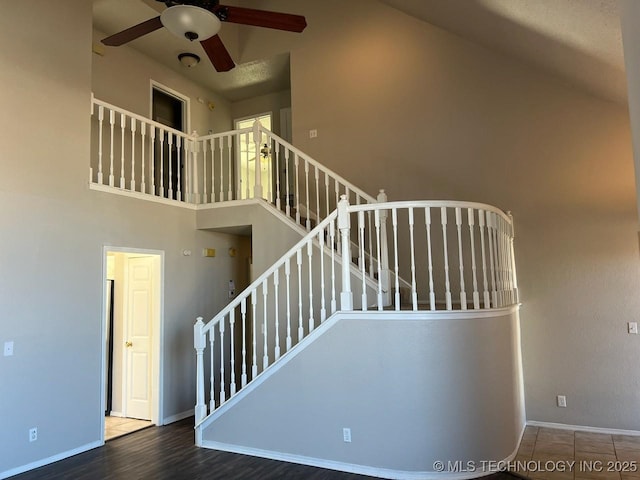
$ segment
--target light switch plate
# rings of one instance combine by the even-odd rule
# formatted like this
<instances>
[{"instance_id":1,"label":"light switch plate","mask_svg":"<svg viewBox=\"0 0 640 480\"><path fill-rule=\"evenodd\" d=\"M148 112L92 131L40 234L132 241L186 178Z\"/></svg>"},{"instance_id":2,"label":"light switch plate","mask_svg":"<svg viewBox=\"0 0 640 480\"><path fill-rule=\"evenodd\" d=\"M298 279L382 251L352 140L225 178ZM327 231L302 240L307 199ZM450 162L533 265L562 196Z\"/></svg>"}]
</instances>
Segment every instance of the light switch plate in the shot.
<instances>
[{"instance_id":1,"label":"light switch plate","mask_svg":"<svg viewBox=\"0 0 640 480\"><path fill-rule=\"evenodd\" d=\"M12 341L6 341L4 344L4 356L13 356L14 348L14 342Z\"/></svg>"}]
</instances>

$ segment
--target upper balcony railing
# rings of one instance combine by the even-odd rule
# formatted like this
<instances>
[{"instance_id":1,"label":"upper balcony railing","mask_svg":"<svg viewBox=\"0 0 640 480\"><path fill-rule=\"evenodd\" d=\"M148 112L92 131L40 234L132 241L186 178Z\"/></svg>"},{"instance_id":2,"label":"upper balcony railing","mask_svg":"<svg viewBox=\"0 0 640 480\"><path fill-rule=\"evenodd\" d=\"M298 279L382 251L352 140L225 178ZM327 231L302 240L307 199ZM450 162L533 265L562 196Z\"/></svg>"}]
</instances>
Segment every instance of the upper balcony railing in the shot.
<instances>
[{"instance_id":1,"label":"upper balcony railing","mask_svg":"<svg viewBox=\"0 0 640 480\"><path fill-rule=\"evenodd\" d=\"M188 134L92 97L92 149L90 171L90 182L94 187L133 192L147 196L196 205L252 198L264 198L308 230L336 209L340 195L346 195L352 204L376 203L376 199L266 129L258 121L250 128L200 136L195 132ZM265 183L262 171L266 168L272 169L271 181ZM252 151L251 157L240 153ZM254 178L241 178L250 174Z\"/></svg>"}]
</instances>

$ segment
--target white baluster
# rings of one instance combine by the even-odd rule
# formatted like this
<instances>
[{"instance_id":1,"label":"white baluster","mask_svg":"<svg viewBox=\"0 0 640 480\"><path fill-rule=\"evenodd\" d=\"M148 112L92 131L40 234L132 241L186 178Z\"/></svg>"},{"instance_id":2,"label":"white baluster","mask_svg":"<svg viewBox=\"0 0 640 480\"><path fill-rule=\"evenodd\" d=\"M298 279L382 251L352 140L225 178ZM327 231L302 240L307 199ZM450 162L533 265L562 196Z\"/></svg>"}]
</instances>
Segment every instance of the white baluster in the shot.
<instances>
[{"instance_id":1,"label":"white baluster","mask_svg":"<svg viewBox=\"0 0 640 480\"><path fill-rule=\"evenodd\" d=\"M124 113L121 113L120 117L121 123L120 121L121 127L121 147L120 151L121 155L120 163L121 169L119 185L119 189L124 189L126 185L125 184L124 169L125 159L124 152L125 142L125 135L126 117Z\"/></svg>"},{"instance_id":2,"label":"white baluster","mask_svg":"<svg viewBox=\"0 0 640 480\"><path fill-rule=\"evenodd\" d=\"M219 328L220 342L220 406L226 401L225 380L225 370L224 347L224 335L225 327L224 323L225 317L222 317L218 324Z\"/></svg>"},{"instance_id":3,"label":"white baluster","mask_svg":"<svg viewBox=\"0 0 640 480\"><path fill-rule=\"evenodd\" d=\"M182 181L181 177L182 169L182 148L183 138L180 136L176 136L177 159L177 163L176 167L177 173L176 198L179 202L183 200L182 195L182 189L181 185ZM184 143L186 144L186 140Z\"/></svg>"},{"instance_id":4,"label":"white baluster","mask_svg":"<svg viewBox=\"0 0 640 480\"><path fill-rule=\"evenodd\" d=\"M383 270L381 256L381 232L380 223L381 211L376 209L374 213L375 233L376 237L377 255L378 275L377 282L378 293L377 298L378 310L381 311L384 309L383 287L382 288L383 280ZM369 237L371 240L371 233ZM370 244L370 250L371 248L371 242Z\"/></svg>"},{"instance_id":5,"label":"white baluster","mask_svg":"<svg viewBox=\"0 0 640 480\"><path fill-rule=\"evenodd\" d=\"M300 225L300 217L299 184L299 158L297 154L298 153L294 153L295 178L295 201L296 219L296 223Z\"/></svg>"},{"instance_id":6,"label":"white baluster","mask_svg":"<svg viewBox=\"0 0 640 480\"><path fill-rule=\"evenodd\" d=\"M333 314L337 311L336 290L335 260L336 241L335 228L335 223L336 222L332 221L329 226L329 235L331 247L331 313Z\"/></svg>"},{"instance_id":7,"label":"white baluster","mask_svg":"<svg viewBox=\"0 0 640 480\"><path fill-rule=\"evenodd\" d=\"M215 402L215 389L214 366L214 359L215 333L214 328L212 328L208 331L209 333L210 353L209 357L210 361L210 394L209 411L212 412L216 409Z\"/></svg>"},{"instance_id":8,"label":"white baluster","mask_svg":"<svg viewBox=\"0 0 640 480\"><path fill-rule=\"evenodd\" d=\"M236 384L235 361L235 336L234 332L235 318L235 308L229 312L230 334L230 397L236 393Z\"/></svg>"},{"instance_id":9,"label":"white baluster","mask_svg":"<svg viewBox=\"0 0 640 480\"><path fill-rule=\"evenodd\" d=\"M168 198L173 199L173 168L172 164L173 146L173 139L174 135L172 132L168 132Z\"/></svg>"},{"instance_id":10,"label":"white baluster","mask_svg":"<svg viewBox=\"0 0 640 480\"><path fill-rule=\"evenodd\" d=\"M341 310L348 311L353 310L353 295L351 290L350 267L351 262L350 241L350 215L348 211L349 203L347 198L344 194L338 204L338 227L340 231L342 250L342 281L341 304Z\"/></svg>"},{"instance_id":11,"label":"white baluster","mask_svg":"<svg viewBox=\"0 0 640 480\"><path fill-rule=\"evenodd\" d=\"M326 208L325 213L325 219L330 213L329 190L329 177L328 172L324 171L325 197Z\"/></svg>"},{"instance_id":12,"label":"white baluster","mask_svg":"<svg viewBox=\"0 0 640 480\"><path fill-rule=\"evenodd\" d=\"M253 139L255 147L255 177L254 194L254 198L263 198L263 187L261 183L261 163L262 159L261 154L261 136L260 123L257 119L253 125Z\"/></svg>"},{"instance_id":13,"label":"white baluster","mask_svg":"<svg viewBox=\"0 0 640 480\"><path fill-rule=\"evenodd\" d=\"M289 155L289 151L288 147L285 151L285 172L286 180L285 178L286 183L285 188L286 192L285 205L285 210L287 217L291 217L290 207L291 209L290 200L290 185L289 174L290 168Z\"/></svg>"},{"instance_id":14,"label":"white baluster","mask_svg":"<svg viewBox=\"0 0 640 480\"><path fill-rule=\"evenodd\" d=\"M268 287L267 280L264 280L262 284L263 298L263 371L267 368L269 364L268 349L268 319L267 312L268 304L267 306Z\"/></svg>"},{"instance_id":15,"label":"white baluster","mask_svg":"<svg viewBox=\"0 0 640 480\"><path fill-rule=\"evenodd\" d=\"M278 292L279 288L279 270L275 270L273 275L274 289L274 308L275 330L275 360L279 359L281 354L280 347L279 318L279 313L278 309L279 305L279 296Z\"/></svg>"},{"instance_id":16,"label":"white baluster","mask_svg":"<svg viewBox=\"0 0 640 480\"><path fill-rule=\"evenodd\" d=\"M365 235L364 212L359 210L357 218L358 218L358 244L359 264L361 275L362 290L361 297L361 307L363 311L367 311L368 305L366 279L366 270L364 258L365 252Z\"/></svg>"},{"instance_id":17,"label":"white baluster","mask_svg":"<svg viewBox=\"0 0 640 480\"><path fill-rule=\"evenodd\" d=\"M241 387L246 386L247 382L247 372L246 339L246 297L241 300L240 309L241 309L242 329L242 362L241 383Z\"/></svg>"},{"instance_id":18,"label":"white baluster","mask_svg":"<svg viewBox=\"0 0 640 480\"><path fill-rule=\"evenodd\" d=\"M99 125L98 142L99 147L98 154L98 176L97 178L98 184L103 185L103 128L104 112L104 108L101 104L98 108L98 121Z\"/></svg>"},{"instance_id":19,"label":"white baluster","mask_svg":"<svg viewBox=\"0 0 640 480\"><path fill-rule=\"evenodd\" d=\"M276 208L281 211L281 199L280 176L281 173L280 168L280 151L281 147L279 143L274 141L274 146L276 165L275 171L276 173L275 178L276 176Z\"/></svg>"},{"instance_id":20,"label":"white baluster","mask_svg":"<svg viewBox=\"0 0 640 480\"><path fill-rule=\"evenodd\" d=\"M494 308L498 307L497 297L496 276L495 271L494 254L493 237L494 239L493 224L493 216L492 212L486 212L487 230L489 242L489 260L490 270L491 290L492 304Z\"/></svg>"},{"instance_id":21,"label":"white baluster","mask_svg":"<svg viewBox=\"0 0 640 480\"><path fill-rule=\"evenodd\" d=\"M413 207L409 207L408 212L409 220L408 218L409 224L410 245L411 253L411 271L412 307L415 312L418 308L417 303L417 291L416 278L415 255L414 226L414 211Z\"/></svg>"},{"instance_id":22,"label":"white baluster","mask_svg":"<svg viewBox=\"0 0 640 480\"><path fill-rule=\"evenodd\" d=\"M257 332L256 328L257 308L257 293L255 288L251 293L252 313L252 380L256 378L258 370L257 363Z\"/></svg>"},{"instance_id":23,"label":"white baluster","mask_svg":"<svg viewBox=\"0 0 640 480\"><path fill-rule=\"evenodd\" d=\"M154 125L150 125L150 145L151 143L150 150L151 157L150 164L150 171L151 189L150 194L154 195L156 194L155 185L155 147L156 129Z\"/></svg>"},{"instance_id":24,"label":"white baluster","mask_svg":"<svg viewBox=\"0 0 640 480\"><path fill-rule=\"evenodd\" d=\"M367 235L368 239L368 246L369 268L369 275L373 280L374 276L374 264L373 241L373 237L372 218L371 211L367 211L368 230L369 234ZM381 266L378 262L378 268Z\"/></svg>"},{"instance_id":25,"label":"white baluster","mask_svg":"<svg viewBox=\"0 0 640 480\"><path fill-rule=\"evenodd\" d=\"M141 179L140 190L142 193L146 193L146 186L145 165L145 153L146 137L145 139L146 133L146 123L141 122L141 155Z\"/></svg>"},{"instance_id":26,"label":"white baluster","mask_svg":"<svg viewBox=\"0 0 640 480\"><path fill-rule=\"evenodd\" d=\"M452 302L450 288L448 253L447 226L447 214L446 207L441 207L441 221L443 236L444 261L445 283L445 288L446 310L452 310Z\"/></svg>"},{"instance_id":27,"label":"white baluster","mask_svg":"<svg viewBox=\"0 0 640 480\"><path fill-rule=\"evenodd\" d=\"M312 332L315 327L314 311L313 302L313 266L312 262L313 252L313 243L311 239L307 245L308 267L308 278L309 300L309 333Z\"/></svg>"},{"instance_id":28,"label":"white baluster","mask_svg":"<svg viewBox=\"0 0 640 480\"><path fill-rule=\"evenodd\" d=\"M305 204L306 214L306 231L310 231L311 227L310 220L310 213L309 190L309 166L308 161L305 157L304 169L305 173L305 187L306 197L305 195L306 200Z\"/></svg>"},{"instance_id":29,"label":"white baluster","mask_svg":"<svg viewBox=\"0 0 640 480\"><path fill-rule=\"evenodd\" d=\"M160 187L159 194L160 198L165 196L164 183L164 145L165 133L164 129L159 129L160 141Z\"/></svg>"},{"instance_id":30,"label":"white baluster","mask_svg":"<svg viewBox=\"0 0 640 480\"><path fill-rule=\"evenodd\" d=\"M204 325L202 317L198 317L194 327L194 347L196 351L196 394L195 417L195 422L198 423L206 417L207 413L207 407L205 402L204 385L204 360L203 355L206 344L205 336L203 331Z\"/></svg>"},{"instance_id":31,"label":"white baluster","mask_svg":"<svg viewBox=\"0 0 640 480\"><path fill-rule=\"evenodd\" d=\"M114 172L114 134L115 116L115 112L112 110L109 111L110 115L110 161L109 182L109 186L114 187L115 183Z\"/></svg>"},{"instance_id":32,"label":"white baluster","mask_svg":"<svg viewBox=\"0 0 640 480\"><path fill-rule=\"evenodd\" d=\"M471 252L472 267L473 289L473 299L474 309L480 309L480 302L477 281L477 271L475 249L475 232L474 234L475 219L474 208L468 208L468 217L469 229Z\"/></svg>"},{"instance_id":33,"label":"white baluster","mask_svg":"<svg viewBox=\"0 0 640 480\"><path fill-rule=\"evenodd\" d=\"M200 203L199 178L198 172L199 154L199 142L197 142L197 132L193 131L191 136L192 156L192 175L191 182L193 186L192 195L192 202L197 204Z\"/></svg>"},{"instance_id":34,"label":"white baluster","mask_svg":"<svg viewBox=\"0 0 640 480\"><path fill-rule=\"evenodd\" d=\"M224 201L224 196L223 185L224 175L223 142L225 137L219 137L218 140L212 138L211 141L212 158L215 160L215 155L216 149L219 153L219 184L218 201ZM212 174L211 181L212 189L211 202L214 203L215 202L214 183L214 168L212 168Z\"/></svg>"},{"instance_id":35,"label":"white baluster","mask_svg":"<svg viewBox=\"0 0 640 480\"><path fill-rule=\"evenodd\" d=\"M321 279L320 283L321 289L321 297L320 318L321 324L326 318L326 312L325 289L325 275L324 254L324 250L325 236L326 230L323 230L318 233L318 239L320 250L320 275Z\"/></svg>"},{"instance_id":36,"label":"white baluster","mask_svg":"<svg viewBox=\"0 0 640 480\"><path fill-rule=\"evenodd\" d=\"M460 207L456 207L455 210L458 245L459 261L460 287L460 294L461 310L467 310L467 301L465 288L464 275L463 253L462 240L462 216Z\"/></svg>"},{"instance_id":37,"label":"white baluster","mask_svg":"<svg viewBox=\"0 0 640 480\"><path fill-rule=\"evenodd\" d=\"M303 313L302 290L302 257L301 252L299 249L296 253L296 258L298 274L298 342L300 342L304 336L303 321Z\"/></svg>"},{"instance_id":38,"label":"white baluster","mask_svg":"<svg viewBox=\"0 0 640 480\"><path fill-rule=\"evenodd\" d=\"M249 152L250 148L249 147L250 143L249 142L250 138L248 133L246 133L244 139L245 137L245 151L247 152L246 159L246 176L245 197L243 197L247 199L251 198L249 184L250 184L249 179Z\"/></svg>"},{"instance_id":39,"label":"white baluster","mask_svg":"<svg viewBox=\"0 0 640 480\"><path fill-rule=\"evenodd\" d=\"M431 227L432 223L430 207L425 207L425 218L426 234L427 242L428 264L429 286L429 298L430 310L436 310L435 296L433 274L432 248L431 231Z\"/></svg>"},{"instance_id":40,"label":"white baluster","mask_svg":"<svg viewBox=\"0 0 640 480\"><path fill-rule=\"evenodd\" d=\"M290 258L287 258L285 262L286 293L286 312L287 324L286 347L287 352L292 348L291 329L291 308L290 285Z\"/></svg>"},{"instance_id":41,"label":"white baluster","mask_svg":"<svg viewBox=\"0 0 640 480\"><path fill-rule=\"evenodd\" d=\"M392 224L394 243L394 260L395 282L395 310L398 311L401 309L401 300L399 284L399 272L398 249L398 230L397 209L393 207L392 212Z\"/></svg>"},{"instance_id":42,"label":"white baluster","mask_svg":"<svg viewBox=\"0 0 640 480\"><path fill-rule=\"evenodd\" d=\"M319 172L317 164L314 168L315 168L315 180L316 202L316 221L318 224L321 220L320 204L319 187Z\"/></svg>"},{"instance_id":43,"label":"white baluster","mask_svg":"<svg viewBox=\"0 0 640 480\"><path fill-rule=\"evenodd\" d=\"M131 128L131 174L130 187L131 191L135 191L135 142L136 124L136 120L132 117L130 126Z\"/></svg>"},{"instance_id":44,"label":"white baluster","mask_svg":"<svg viewBox=\"0 0 640 480\"><path fill-rule=\"evenodd\" d=\"M486 255L485 236L485 211L481 210L478 210L479 228L480 232L482 260L483 284L483 292L484 308L486 309L490 308L490 304L489 289L487 277Z\"/></svg>"},{"instance_id":45,"label":"white baluster","mask_svg":"<svg viewBox=\"0 0 640 480\"><path fill-rule=\"evenodd\" d=\"M510 239L509 243L510 253L510 261L512 272L512 284L514 299L514 303L519 303L519 296L516 267L514 249L514 245L515 233L512 213L508 211L508 215L510 220Z\"/></svg>"},{"instance_id":46,"label":"white baluster","mask_svg":"<svg viewBox=\"0 0 640 480\"><path fill-rule=\"evenodd\" d=\"M230 134L227 138L227 150L228 168L227 172L228 176L227 185L228 183L228 196L227 198L229 201L234 199L233 192L232 168L232 161L231 157L232 145L232 137ZM238 195L234 198L237 198L241 195Z\"/></svg>"}]
</instances>

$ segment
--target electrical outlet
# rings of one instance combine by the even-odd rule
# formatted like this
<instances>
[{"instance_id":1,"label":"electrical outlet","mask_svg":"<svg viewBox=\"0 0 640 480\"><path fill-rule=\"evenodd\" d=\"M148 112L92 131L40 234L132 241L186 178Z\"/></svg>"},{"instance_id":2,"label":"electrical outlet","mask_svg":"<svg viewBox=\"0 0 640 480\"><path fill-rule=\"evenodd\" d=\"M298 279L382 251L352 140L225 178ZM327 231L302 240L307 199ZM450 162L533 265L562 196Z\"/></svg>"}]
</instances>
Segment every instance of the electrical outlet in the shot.
<instances>
[{"instance_id":1,"label":"electrical outlet","mask_svg":"<svg viewBox=\"0 0 640 480\"><path fill-rule=\"evenodd\" d=\"M628 322L628 333L631 334L638 334L638 323L636 322Z\"/></svg>"},{"instance_id":2,"label":"electrical outlet","mask_svg":"<svg viewBox=\"0 0 640 480\"><path fill-rule=\"evenodd\" d=\"M309 132L309 138L317 138L318 134L318 133L317 129L311 129Z\"/></svg>"},{"instance_id":3,"label":"electrical outlet","mask_svg":"<svg viewBox=\"0 0 640 480\"><path fill-rule=\"evenodd\" d=\"M343 438L344 442L349 443L351 442L351 429L349 428L343 428Z\"/></svg>"},{"instance_id":4,"label":"electrical outlet","mask_svg":"<svg viewBox=\"0 0 640 480\"><path fill-rule=\"evenodd\" d=\"M564 408L567 407L566 395L558 395L557 398L557 406L560 407Z\"/></svg>"},{"instance_id":5,"label":"electrical outlet","mask_svg":"<svg viewBox=\"0 0 640 480\"><path fill-rule=\"evenodd\" d=\"M38 431L37 427L36 427L29 429L29 441L32 442L36 441L38 437Z\"/></svg>"}]
</instances>

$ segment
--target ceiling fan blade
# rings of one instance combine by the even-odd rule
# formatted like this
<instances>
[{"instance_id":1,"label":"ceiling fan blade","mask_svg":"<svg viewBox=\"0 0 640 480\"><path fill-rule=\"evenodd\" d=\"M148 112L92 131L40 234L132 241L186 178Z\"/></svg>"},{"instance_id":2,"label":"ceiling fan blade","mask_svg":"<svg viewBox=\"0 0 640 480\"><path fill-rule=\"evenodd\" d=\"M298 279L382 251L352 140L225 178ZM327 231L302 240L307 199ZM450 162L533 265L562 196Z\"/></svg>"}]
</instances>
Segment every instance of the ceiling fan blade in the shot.
<instances>
[{"instance_id":1,"label":"ceiling fan blade","mask_svg":"<svg viewBox=\"0 0 640 480\"><path fill-rule=\"evenodd\" d=\"M158 16L124 30L108 37L102 40L102 44L109 46L119 46L141 37L158 29L163 26L160 19L160 16Z\"/></svg>"},{"instance_id":2,"label":"ceiling fan blade","mask_svg":"<svg viewBox=\"0 0 640 480\"><path fill-rule=\"evenodd\" d=\"M219 72L225 72L234 68L235 64L226 48L218 35L214 35L214 36L200 42L210 60L215 68Z\"/></svg>"},{"instance_id":3,"label":"ceiling fan blade","mask_svg":"<svg viewBox=\"0 0 640 480\"><path fill-rule=\"evenodd\" d=\"M218 14L221 20L232 23L256 26L275 29L296 32L302 32L307 25L305 16L284 13L252 9L240 7L218 5L213 11Z\"/></svg>"}]
</instances>

